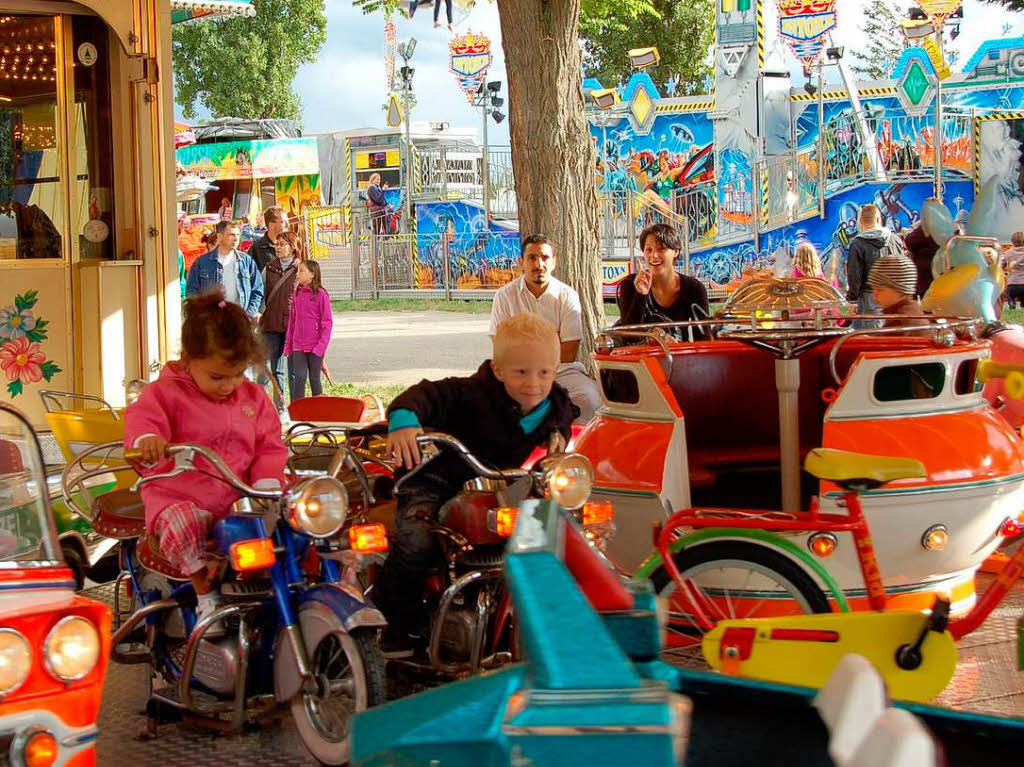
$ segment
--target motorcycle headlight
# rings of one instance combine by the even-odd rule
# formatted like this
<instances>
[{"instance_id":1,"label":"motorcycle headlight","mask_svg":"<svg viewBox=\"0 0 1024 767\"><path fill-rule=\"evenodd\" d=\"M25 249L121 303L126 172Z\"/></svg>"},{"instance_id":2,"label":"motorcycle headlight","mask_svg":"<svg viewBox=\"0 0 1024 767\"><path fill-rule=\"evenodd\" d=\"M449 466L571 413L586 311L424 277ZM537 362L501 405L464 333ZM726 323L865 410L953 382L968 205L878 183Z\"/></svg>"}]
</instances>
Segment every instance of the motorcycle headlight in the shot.
<instances>
[{"instance_id":1,"label":"motorcycle headlight","mask_svg":"<svg viewBox=\"0 0 1024 767\"><path fill-rule=\"evenodd\" d=\"M290 525L295 531L315 538L328 538L336 534L345 523L349 506L348 494L343 484L336 479L329 477L316 477L300 483L293 488L289 495L287 519Z\"/></svg>"},{"instance_id":2,"label":"motorcycle headlight","mask_svg":"<svg viewBox=\"0 0 1024 767\"><path fill-rule=\"evenodd\" d=\"M576 453L568 453L556 458L547 469L547 484L552 499L567 510L574 510L582 506L590 496L593 485L593 470L590 461L583 455Z\"/></svg>"},{"instance_id":3,"label":"motorcycle headlight","mask_svg":"<svg viewBox=\"0 0 1024 767\"><path fill-rule=\"evenodd\" d=\"M48 669L53 676L62 681L68 682L83 678L95 667L99 659L100 647L100 639L96 627L88 620L79 616L70 616L62 619L51 630L45 641L44 648L44 658Z\"/></svg>"},{"instance_id":4,"label":"motorcycle headlight","mask_svg":"<svg viewBox=\"0 0 1024 767\"><path fill-rule=\"evenodd\" d=\"M14 691L24 683L28 676L32 666L31 650L28 642L20 633L11 629L0 629L0 695L6 695Z\"/></svg>"}]
</instances>

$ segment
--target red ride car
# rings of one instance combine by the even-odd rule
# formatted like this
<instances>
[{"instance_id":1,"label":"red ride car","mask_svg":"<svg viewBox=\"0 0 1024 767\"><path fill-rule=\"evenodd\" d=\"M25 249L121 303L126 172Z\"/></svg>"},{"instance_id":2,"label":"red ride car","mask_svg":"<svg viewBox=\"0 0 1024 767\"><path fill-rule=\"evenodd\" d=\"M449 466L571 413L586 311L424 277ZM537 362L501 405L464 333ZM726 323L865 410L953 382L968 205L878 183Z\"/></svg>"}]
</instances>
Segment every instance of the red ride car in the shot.
<instances>
[{"instance_id":1,"label":"red ride car","mask_svg":"<svg viewBox=\"0 0 1024 767\"><path fill-rule=\"evenodd\" d=\"M111 611L105 604L75 594L75 578L63 561L49 502L39 443L31 426L17 410L0 402L0 763L23 767L83 767L96 764L97 719L110 648Z\"/></svg>"}]
</instances>

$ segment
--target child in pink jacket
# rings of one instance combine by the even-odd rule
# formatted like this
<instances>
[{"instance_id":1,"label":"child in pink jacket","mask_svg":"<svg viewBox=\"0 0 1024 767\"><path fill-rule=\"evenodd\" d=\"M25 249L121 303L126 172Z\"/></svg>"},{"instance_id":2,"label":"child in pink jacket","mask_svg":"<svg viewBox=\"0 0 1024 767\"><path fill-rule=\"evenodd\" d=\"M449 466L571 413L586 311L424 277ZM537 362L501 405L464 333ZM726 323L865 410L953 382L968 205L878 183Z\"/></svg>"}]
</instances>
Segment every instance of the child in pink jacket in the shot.
<instances>
[{"instance_id":1,"label":"child in pink jacket","mask_svg":"<svg viewBox=\"0 0 1024 767\"><path fill-rule=\"evenodd\" d=\"M307 260L299 264L296 275L296 290L289 318L284 349L284 355L291 360L293 371L290 383L290 401L294 402L305 396L305 385L308 376L313 397L322 394L321 373L324 358L331 335L333 321L329 295L322 286L320 267L315 261Z\"/></svg>"},{"instance_id":2,"label":"child in pink jacket","mask_svg":"<svg viewBox=\"0 0 1024 767\"><path fill-rule=\"evenodd\" d=\"M277 411L262 388L244 377L248 367L261 359L263 349L244 310L217 292L190 299L185 305L185 320L182 333L182 360L168 363L157 380L145 387L137 401L128 407L125 416L125 444L140 449L145 462L143 473L168 471L172 465L163 452L167 443L197 442L215 451L243 481L264 487L281 486L287 457ZM220 595L214 591L204 555L208 533L214 521L228 514L238 494L231 486L204 474L191 472L142 485L147 531L158 538L162 554L192 581L197 593L200 619L217 609ZM215 623L206 634L223 632L223 627Z\"/></svg>"}]
</instances>

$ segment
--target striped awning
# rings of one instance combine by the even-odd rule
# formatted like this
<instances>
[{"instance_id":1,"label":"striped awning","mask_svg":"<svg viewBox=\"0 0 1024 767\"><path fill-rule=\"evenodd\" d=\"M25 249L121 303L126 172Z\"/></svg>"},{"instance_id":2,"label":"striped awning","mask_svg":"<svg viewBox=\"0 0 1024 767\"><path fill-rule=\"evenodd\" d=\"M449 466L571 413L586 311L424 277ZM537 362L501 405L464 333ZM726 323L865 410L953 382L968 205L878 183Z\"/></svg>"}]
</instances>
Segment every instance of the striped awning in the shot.
<instances>
[{"instance_id":1,"label":"striped awning","mask_svg":"<svg viewBox=\"0 0 1024 767\"><path fill-rule=\"evenodd\" d=\"M182 23L200 19L207 19L232 16L254 16L256 11L251 0L171 0L172 23Z\"/></svg>"}]
</instances>

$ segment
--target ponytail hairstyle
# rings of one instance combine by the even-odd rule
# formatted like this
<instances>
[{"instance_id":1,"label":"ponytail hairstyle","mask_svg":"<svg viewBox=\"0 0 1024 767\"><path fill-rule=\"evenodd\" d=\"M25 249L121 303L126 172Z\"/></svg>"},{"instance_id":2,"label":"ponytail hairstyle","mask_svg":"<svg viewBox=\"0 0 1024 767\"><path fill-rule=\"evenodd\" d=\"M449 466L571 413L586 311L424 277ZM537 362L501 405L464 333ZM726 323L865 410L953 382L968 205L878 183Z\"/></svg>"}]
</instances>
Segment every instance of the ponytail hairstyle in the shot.
<instances>
[{"instance_id":1,"label":"ponytail hairstyle","mask_svg":"<svg viewBox=\"0 0 1024 767\"><path fill-rule=\"evenodd\" d=\"M211 291L187 300L184 305L184 322L182 330L182 348L184 358L193 360L218 355L231 364L250 363L258 364L265 360L265 347L256 336L250 318L239 305L225 300L223 290L219 287Z\"/></svg>"}]
</instances>

